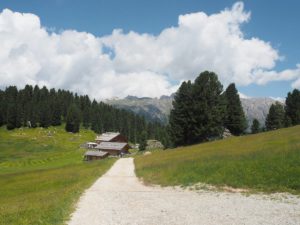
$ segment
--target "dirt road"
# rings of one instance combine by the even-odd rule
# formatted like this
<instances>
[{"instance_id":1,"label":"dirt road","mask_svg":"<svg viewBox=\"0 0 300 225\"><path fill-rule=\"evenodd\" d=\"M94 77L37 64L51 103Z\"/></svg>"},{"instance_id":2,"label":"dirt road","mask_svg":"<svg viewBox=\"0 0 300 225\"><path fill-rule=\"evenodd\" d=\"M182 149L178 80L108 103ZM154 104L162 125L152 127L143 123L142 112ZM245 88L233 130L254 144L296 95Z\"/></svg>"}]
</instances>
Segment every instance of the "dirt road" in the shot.
<instances>
[{"instance_id":1,"label":"dirt road","mask_svg":"<svg viewBox=\"0 0 300 225\"><path fill-rule=\"evenodd\" d=\"M239 193L233 193L206 191L201 191L197 192L171 188L151 187L143 185L136 177L134 171L134 164L132 158L124 158L118 160L107 173L97 180L83 195L78 203L77 208L68 224L71 225L140 225L178 225L201 224L205 225L226 224L231 225L236 224L240 225L245 224L253 225L258 224L274 224L278 225L291 224L293 225L300 224L300 198L290 195L284 195L284 199L281 195L254 195L246 196Z\"/></svg>"}]
</instances>

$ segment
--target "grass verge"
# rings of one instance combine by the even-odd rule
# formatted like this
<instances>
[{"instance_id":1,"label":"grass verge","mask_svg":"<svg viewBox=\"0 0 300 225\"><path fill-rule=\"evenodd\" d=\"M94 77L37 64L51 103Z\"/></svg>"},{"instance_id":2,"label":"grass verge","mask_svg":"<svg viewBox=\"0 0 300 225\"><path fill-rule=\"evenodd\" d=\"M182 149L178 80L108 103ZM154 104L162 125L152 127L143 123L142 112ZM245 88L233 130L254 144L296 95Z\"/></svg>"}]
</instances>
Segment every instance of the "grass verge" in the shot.
<instances>
[{"instance_id":1,"label":"grass verge","mask_svg":"<svg viewBox=\"0 0 300 225\"><path fill-rule=\"evenodd\" d=\"M300 126L295 127L288 128L275 131L239 137L233 137L228 139L169 150L156 152L146 156L140 155L135 157L136 172L138 177L142 178L144 182L158 184L164 186L176 185L189 186L200 182L210 184L217 186L229 186L235 188L251 189L255 191L272 192L288 192L300 195Z\"/></svg>"}]
</instances>

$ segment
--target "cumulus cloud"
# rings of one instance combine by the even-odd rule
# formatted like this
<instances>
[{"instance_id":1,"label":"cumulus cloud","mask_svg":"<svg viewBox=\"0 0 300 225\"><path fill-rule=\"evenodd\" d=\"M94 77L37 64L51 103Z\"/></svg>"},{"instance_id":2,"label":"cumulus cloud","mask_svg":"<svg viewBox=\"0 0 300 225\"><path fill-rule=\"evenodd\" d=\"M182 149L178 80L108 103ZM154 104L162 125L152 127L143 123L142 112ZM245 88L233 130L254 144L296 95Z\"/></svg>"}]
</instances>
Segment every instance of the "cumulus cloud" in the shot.
<instances>
[{"instance_id":1,"label":"cumulus cloud","mask_svg":"<svg viewBox=\"0 0 300 225\"><path fill-rule=\"evenodd\" d=\"M21 87L27 84L45 85L51 87L69 89L99 99L109 98L114 96L123 97L127 95L147 96L154 97L169 94L175 91L182 80L193 79L201 72L205 70L215 71L225 85L233 81L238 85L247 85L252 83L263 84L276 80L289 80L293 81L292 87L300 87L300 66L279 72L275 71L276 62L282 59L277 50L273 48L271 44L257 38L245 38L240 26L250 21L250 13L245 11L243 3L237 2L233 7L212 15L208 15L202 12L180 15L177 26L164 29L159 35L141 34L133 31L126 33L119 29L114 30L110 36L97 37L89 33L72 30L66 30L60 33L52 32L42 26L39 17L33 14L13 12L7 9L3 10L0 14L0 86L17 85Z\"/></svg>"}]
</instances>

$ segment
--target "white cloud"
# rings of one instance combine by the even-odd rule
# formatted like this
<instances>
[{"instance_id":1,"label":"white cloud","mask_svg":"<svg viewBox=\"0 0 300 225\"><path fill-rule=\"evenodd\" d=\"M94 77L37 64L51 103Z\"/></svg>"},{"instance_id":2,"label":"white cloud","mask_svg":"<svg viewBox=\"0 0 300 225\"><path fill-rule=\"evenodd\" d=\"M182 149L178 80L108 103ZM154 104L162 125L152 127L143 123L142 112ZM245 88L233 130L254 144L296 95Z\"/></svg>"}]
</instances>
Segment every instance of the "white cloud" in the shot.
<instances>
[{"instance_id":1,"label":"white cloud","mask_svg":"<svg viewBox=\"0 0 300 225\"><path fill-rule=\"evenodd\" d=\"M193 80L199 73L205 70L215 71L225 85L233 81L238 85L247 85L253 83L263 84L276 80L289 80L293 81L292 87L300 87L300 65L295 69L289 69L279 72L275 71L276 62L282 58L277 51L269 43L257 38L245 38L240 26L250 20L250 13L244 11L243 3L235 3L232 8L224 10L216 14L208 15L203 12L180 15L177 26L164 29L159 35L143 34L132 31L126 34L121 30L114 30L110 36L97 37L89 33L72 30L66 30L60 33L52 32L41 26L38 16L31 14L22 14L5 9L0 15L0 75L2 87L13 84L21 87L28 83L33 84L46 85L50 87L70 89L100 99L116 96L123 97L127 95L148 96L153 97L174 92L178 86L173 83L188 79Z\"/></svg>"},{"instance_id":2,"label":"white cloud","mask_svg":"<svg viewBox=\"0 0 300 225\"><path fill-rule=\"evenodd\" d=\"M254 72L254 74L256 78L256 82L259 84L265 84L269 82L270 81L285 81L294 80L293 84L292 82L292 87L297 88L295 87L300 87L300 64L297 64L297 65L296 69L287 69L280 72L279 72L272 70L268 71L264 70L261 70L261 69Z\"/></svg>"}]
</instances>

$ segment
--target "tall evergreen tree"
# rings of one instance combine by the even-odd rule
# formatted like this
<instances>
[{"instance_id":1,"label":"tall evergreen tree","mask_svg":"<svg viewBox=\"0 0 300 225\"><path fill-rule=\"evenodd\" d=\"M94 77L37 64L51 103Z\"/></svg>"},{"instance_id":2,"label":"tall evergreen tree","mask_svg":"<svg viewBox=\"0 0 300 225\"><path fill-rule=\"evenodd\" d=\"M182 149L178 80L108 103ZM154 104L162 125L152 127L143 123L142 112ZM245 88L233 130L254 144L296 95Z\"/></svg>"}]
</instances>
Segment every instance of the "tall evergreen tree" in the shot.
<instances>
[{"instance_id":1,"label":"tall evergreen tree","mask_svg":"<svg viewBox=\"0 0 300 225\"><path fill-rule=\"evenodd\" d=\"M40 127L44 127L46 128L50 126L51 124L51 109L49 103L50 97L48 89L44 86L40 91L39 111L39 123Z\"/></svg>"},{"instance_id":2,"label":"tall evergreen tree","mask_svg":"<svg viewBox=\"0 0 300 225\"><path fill-rule=\"evenodd\" d=\"M146 131L143 131L141 134L141 136L139 146L139 151L144 151L146 149L147 143L147 135Z\"/></svg>"},{"instance_id":3,"label":"tall evergreen tree","mask_svg":"<svg viewBox=\"0 0 300 225\"><path fill-rule=\"evenodd\" d=\"M6 120L7 129L10 130L18 127L20 123L20 121L18 121L19 117L18 116L18 111L17 103L18 91L16 87L14 86L9 86L5 91L6 99L7 103L6 116L7 122Z\"/></svg>"},{"instance_id":4,"label":"tall evergreen tree","mask_svg":"<svg viewBox=\"0 0 300 225\"><path fill-rule=\"evenodd\" d=\"M65 130L68 132L77 133L79 132L80 124L80 111L78 107L74 104L72 104L69 108L67 113L66 122Z\"/></svg>"},{"instance_id":5,"label":"tall evergreen tree","mask_svg":"<svg viewBox=\"0 0 300 225\"><path fill-rule=\"evenodd\" d=\"M88 127L89 129L90 123L90 116L91 112L90 108L91 106L91 102L88 96L84 96L82 100L82 119L83 127L87 129Z\"/></svg>"},{"instance_id":6,"label":"tall evergreen tree","mask_svg":"<svg viewBox=\"0 0 300 225\"><path fill-rule=\"evenodd\" d=\"M256 119L254 119L251 126L251 133L254 134L261 132L260 131L260 124L258 120Z\"/></svg>"},{"instance_id":7,"label":"tall evergreen tree","mask_svg":"<svg viewBox=\"0 0 300 225\"><path fill-rule=\"evenodd\" d=\"M6 123L6 117L5 113L6 115L5 111L6 107L5 102L5 95L4 91L0 90L0 127Z\"/></svg>"},{"instance_id":8,"label":"tall evergreen tree","mask_svg":"<svg viewBox=\"0 0 300 225\"><path fill-rule=\"evenodd\" d=\"M61 119L62 115L61 114L61 110L59 106L59 102L55 101L54 102L52 105L53 106L51 118L51 125L56 126L61 125Z\"/></svg>"},{"instance_id":9,"label":"tall evergreen tree","mask_svg":"<svg viewBox=\"0 0 300 225\"><path fill-rule=\"evenodd\" d=\"M23 92L22 97L23 95L23 118L22 125L24 126L28 126L28 121L32 120L31 119L33 104L33 87L30 85L26 85L24 89L19 92Z\"/></svg>"},{"instance_id":10,"label":"tall evergreen tree","mask_svg":"<svg viewBox=\"0 0 300 225\"><path fill-rule=\"evenodd\" d=\"M291 123L291 125L299 125L300 123L300 92L298 89L294 89L292 93L289 92L286 99L285 106L286 117L287 123Z\"/></svg>"},{"instance_id":11,"label":"tall evergreen tree","mask_svg":"<svg viewBox=\"0 0 300 225\"><path fill-rule=\"evenodd\" d=\"M224 105L223 99L221 95L223 88L216 74L212 72L205 71L198 76L194 82L192 95L194 104L192 110L192 121L190 129L191 131L190 139L190 143L194 143L208 140L213 137L213 138L222 136L223 130L223 122L225 110Z\"/></svg>"},{"instance_id":12,"label":"tall evergreen tree","mask_svg":"<svg viewBox=\"0 0 300 225\"><path fill-rule=\"evenodd\" d=\"M274 103L276 104L272 104L269 110L269 112L266 118L266 128L267 130L271 130L278 129L284 127L285 119L285 114L283 105L278 102Z\"/></svg>"},{"instance_id":13,"label":"tall evergreen tree","mask_svg":"<svg viewBox=\"0 0 300 225\"><path fill-rule=\"evenodd\" d=\"M231 133L235 135L241 135L247 127L247 123L246 119L241 103L238 92L236 88L234 83L231 83L227 88L225 92L226 104L226 112L225 127L228 128Z\"/></svg>"},{"instance_id":14,"label":"tall evergreen tree","mask_svg":"<svg viewBox=\"0 0 300 225\"><path fill-rule=\"evenodd\" d=\"M169 122L169 126L170 136L174 145L177 146L188 144L190 141L190 128L193 124L194 121L192 117L193 98L192 97L192 85L190 81L186 82L183 82L174 97L173 108L170 113Z\"/></svg>"}]
</instances>

